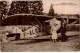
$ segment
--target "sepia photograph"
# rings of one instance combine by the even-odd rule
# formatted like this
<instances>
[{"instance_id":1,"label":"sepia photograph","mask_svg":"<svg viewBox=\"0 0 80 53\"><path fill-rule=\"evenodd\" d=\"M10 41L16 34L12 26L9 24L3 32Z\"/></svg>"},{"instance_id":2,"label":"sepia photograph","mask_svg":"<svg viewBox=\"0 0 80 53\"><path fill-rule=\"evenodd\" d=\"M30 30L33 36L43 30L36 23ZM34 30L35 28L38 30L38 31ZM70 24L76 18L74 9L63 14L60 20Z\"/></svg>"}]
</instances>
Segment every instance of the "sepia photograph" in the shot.
<instances>
[{"instance_id":1,"label":"sepia photograph","mask_svg":"<svg viewBox=\"0 0 80 53\"><path fill-rule=\"evenodd\" d=\"M0 0L0 51L3 52L80 52L80 0L4 0Z\"/></svg>"}]
</instances>

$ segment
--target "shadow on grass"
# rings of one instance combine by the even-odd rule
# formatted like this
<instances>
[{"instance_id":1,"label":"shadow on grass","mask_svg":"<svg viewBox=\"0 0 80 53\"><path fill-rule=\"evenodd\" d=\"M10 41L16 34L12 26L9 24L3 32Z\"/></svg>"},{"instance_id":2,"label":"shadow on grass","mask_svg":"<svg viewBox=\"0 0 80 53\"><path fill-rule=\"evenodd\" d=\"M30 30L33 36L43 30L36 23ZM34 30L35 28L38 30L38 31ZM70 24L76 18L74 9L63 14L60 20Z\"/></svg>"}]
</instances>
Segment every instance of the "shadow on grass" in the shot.
<instances>
[{"instance_id":1,"label":"shadow on grass","mask_svg":"<svg viewBox=\"0 0 80 53\"><path fill-rule=\"evenodd\" d=\"M21 43L14 43L18 45L30 44L38 43L50 41L49 39L36 39L38 40L34 39L32 40Z\"/></svg>"},{"instance_id":2,"label":"shadow on grass","mask_svg":"<svg viewBox=\"0 0 80 53\"><path fill-rule=\"evenodd\" d=\"M27 42L22 42L16 43L14 44L21 45L28 44L32 44L44 42L50 41L51 43L51 40L49 39L20 39L25 41ZM70 36L67 38L75 37L79 37L77 36ZM12 40L15 41L20 41L18 40ZM60 38L59 41L61 40ZM67 41L69 41L68 39ZM66 42L66 41L65 40L65 42Z\"/></svg>"}]
</instances>

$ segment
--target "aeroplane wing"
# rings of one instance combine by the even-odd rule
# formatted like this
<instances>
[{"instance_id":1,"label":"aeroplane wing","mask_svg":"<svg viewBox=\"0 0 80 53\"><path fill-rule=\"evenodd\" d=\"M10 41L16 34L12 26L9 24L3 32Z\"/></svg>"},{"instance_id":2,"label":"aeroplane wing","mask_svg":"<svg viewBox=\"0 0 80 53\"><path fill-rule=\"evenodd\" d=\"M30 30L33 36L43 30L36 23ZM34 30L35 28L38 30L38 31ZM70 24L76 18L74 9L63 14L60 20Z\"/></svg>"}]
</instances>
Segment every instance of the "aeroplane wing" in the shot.
<instances>
[{"instance_id":1,"label":"aeroplane wing","mask_svg":"<svg viewBox=\"0 0 80 53\"><path fill-rule=\"evenodd\" d=\"M40 22L41 23L47 20L52 19L52 17L51 16L41 15L28 14L17 14L9 16L4 19L3 20L3 25L31 25L31 23L32 23L36 24Z\"/></svg>"}]
</instances>

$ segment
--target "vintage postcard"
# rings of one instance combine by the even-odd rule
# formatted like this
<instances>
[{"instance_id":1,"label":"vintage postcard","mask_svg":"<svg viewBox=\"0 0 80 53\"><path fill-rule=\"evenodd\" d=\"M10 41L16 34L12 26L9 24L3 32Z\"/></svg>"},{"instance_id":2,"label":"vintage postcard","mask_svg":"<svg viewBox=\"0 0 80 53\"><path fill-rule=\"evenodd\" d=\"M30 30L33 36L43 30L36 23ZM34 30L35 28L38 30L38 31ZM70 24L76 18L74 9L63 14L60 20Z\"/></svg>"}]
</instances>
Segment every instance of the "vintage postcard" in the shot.
<instances>
[{"instance_id":1,"label":"vintage postcard","mask_svg":"<svg viewBox=\"0 0 80 53\"><path fill-rule=\"evenodd\" d=\"M77 52L75 51L80 52L80 0L0 0L0 48L1 52Z\"/></svg>"}]
</instances>

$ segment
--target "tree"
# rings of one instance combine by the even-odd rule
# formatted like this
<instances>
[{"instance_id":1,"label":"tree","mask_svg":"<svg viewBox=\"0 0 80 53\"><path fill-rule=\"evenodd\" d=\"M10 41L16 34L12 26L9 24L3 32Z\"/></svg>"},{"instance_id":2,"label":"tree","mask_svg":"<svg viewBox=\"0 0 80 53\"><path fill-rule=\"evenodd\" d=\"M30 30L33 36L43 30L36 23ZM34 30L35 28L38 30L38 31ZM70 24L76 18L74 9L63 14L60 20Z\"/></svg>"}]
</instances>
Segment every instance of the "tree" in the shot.
<instances>
[{"instance_id":1,"label":"tree","mask_svg":"<svg viewBox=\"0 0 80 53\"><path fill-rule=\"evenodd\" d=\"M43 14L42 10L43 11L42 5L43 5L41 0L39 1L28 1L28 5L29 13L34 14L38 14L39 15Z\"/></svg>"},{"instance_id":2,"label":"tree","mask_svg":"<svg viewBox=\"0 0 80 53\"><path fill-rule=\"evenodd\" d=\"M54 10L52 5L51 3L50 9L48 15L50 16L54 16Z\"/></svg>"},{"instance_id":3,"label":"tree","mask_svg":"<svg viewBox=\"0 0 80 53\"><path fill-rule=\"evenodd\" d=\"M28 13L28 2L26 1L12 1L11 7L9 12L8 15L18 14L23 13Z\"/></svg>"},{"instance_id":4,"label":"tree","mask_svg":"<svg viewBox=\"0 0 80 53\"><path fill-rule=\"evenodd\" d=\"M39 14L37 15L44 14L42 12L43 10L42 5L42 1L12 1L11 7L9 13L9 15L18 14L22 13L26 13L27 15L27 13L34 14Z\"/></svg>"},{"instance_id":5,"label":"tree","mask_svg":"<svg viewBox=\"0 0 80 53\"><path fill-rule=\"evenodd\" d=\"M7 8L7 2L5 1L0 1L0 26L2 22L3 17L4 18L5 18L7 10L6 6Z\"/></svg>"}]
</instances>

